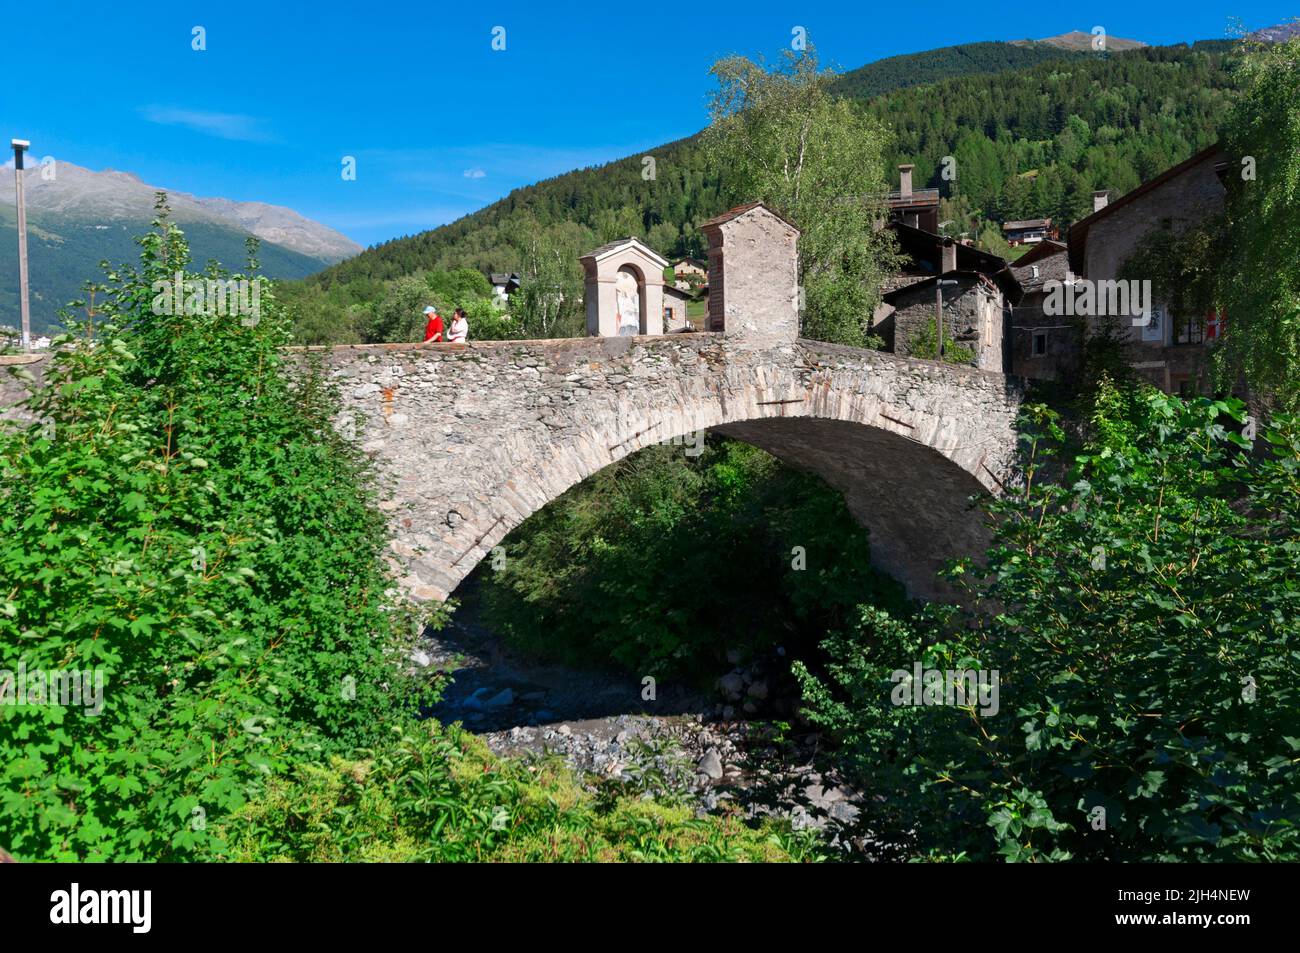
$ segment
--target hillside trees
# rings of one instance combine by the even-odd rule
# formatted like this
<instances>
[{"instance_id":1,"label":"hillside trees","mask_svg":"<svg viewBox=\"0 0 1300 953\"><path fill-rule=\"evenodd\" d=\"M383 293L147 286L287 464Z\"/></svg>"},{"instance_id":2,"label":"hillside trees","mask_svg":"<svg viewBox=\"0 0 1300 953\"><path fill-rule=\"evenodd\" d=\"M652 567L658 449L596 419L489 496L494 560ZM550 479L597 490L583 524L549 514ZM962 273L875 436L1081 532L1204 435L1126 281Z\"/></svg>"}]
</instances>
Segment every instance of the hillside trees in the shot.
<instances>
[{"instance_id":1,"label":"hillside trees","mask_svg":"<svg viewBox=\"0 0 1300 953\"><path fill-rule=\"evenodd\" d=\"M704 137L705 148L732 203L761 200L800 227L800 278L806 302L802 333L809 337L853 345L864 343L882 283L895 265L895 256L889 233L872 227L884 214L886 132L881 125L830 93L831 73L820 69L813 49L786 53L781 65L772 70L741 56L717 61L711 71L719 84L711 104L712 123Z\"/></svg>"}]
</instances>

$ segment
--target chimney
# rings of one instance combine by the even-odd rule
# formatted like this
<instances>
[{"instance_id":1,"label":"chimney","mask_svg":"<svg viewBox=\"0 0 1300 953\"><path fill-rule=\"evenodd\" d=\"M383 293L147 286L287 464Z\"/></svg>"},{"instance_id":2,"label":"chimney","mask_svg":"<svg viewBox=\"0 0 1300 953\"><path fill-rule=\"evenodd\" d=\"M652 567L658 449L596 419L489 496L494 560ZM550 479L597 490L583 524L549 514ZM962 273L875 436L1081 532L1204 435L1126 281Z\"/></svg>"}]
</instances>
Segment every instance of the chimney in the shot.
<instances>
[{"instance_id":1,"label":"chimney","mask_svg":"<svg viewBox=\"0 0 1300 953\"><path fill-rule=\"evenodd\" d=\"M957 266L957 244L950 238L943 240L942 251L942 260L941 275L956 270Z\"/></svg>"},{"instance_id":2,"label":"chimney","mask_svg":"<svg viewBox=\"0 0 1300 953\"><path fill-rule=\"evenodd\" d=\"M1110 190L1098 190L1093 192L1093 211L1096 212L1107 207L1109 200Z\"/></svg>"},{"instance_id":3,"label":"chimney","mask_svg":"<svg viewBox=\"0 0 1300 953\"><path fill-rule=\"evenodd\" d=\"M900 182L900 197L904 199L910 199L913 193L912 175L914 168L914 164L899 164Z\"/></svg>"}]
</instances>

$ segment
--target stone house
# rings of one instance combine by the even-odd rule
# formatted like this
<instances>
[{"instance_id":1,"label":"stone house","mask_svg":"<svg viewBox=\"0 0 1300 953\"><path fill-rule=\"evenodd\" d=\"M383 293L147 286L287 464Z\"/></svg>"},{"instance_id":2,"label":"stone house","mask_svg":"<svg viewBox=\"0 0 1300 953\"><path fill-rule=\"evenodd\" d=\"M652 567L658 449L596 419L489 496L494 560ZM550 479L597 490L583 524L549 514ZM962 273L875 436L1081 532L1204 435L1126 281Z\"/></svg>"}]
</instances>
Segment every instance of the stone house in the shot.
<instances>
[{"instance_id":1,"label":"stone house","mask_svg":"<svg viewBox=\"0 0 1300 953\"><path fill-rule=\"evenodd\" d=\"M944 351L950 361L956 352L970 352L969 362L980 369L1008 373L1007 339L1012 307L1020 301L1021 289L1002 258L974 247L898 221L889 223L905 259L904 268L887 283L882 304L874 315L872 331L884 339L886 348L900 355L935 358L938 350L936 313L942 310Z\"/></svg>"},{"instance_id":2,"label":"stone house","mask_svg":"<svg viewBox=\"0 0 1300 953\"><path fill-rule=\"evenodd\" d=\"M687 304L694 298L689 292L676 287L665 284L663 290L663 325L666 333L680 332L694 330L693 326L687 317Z\"/></svg>"},{"instance_id":3,"label":"stone house","mask_svg":"<svg viewBox=\"0 0 1300 953\"><path fill-rule=\"evenodd\" d=\"M1125 263L1139 248L1146 236L1164 227L1178 232L1224 210L1226 159L1217 144L1197 153L1111 203L1106 192L1095 193L1094 212L1071 227L1069 234L1069 266L1078 279L1097 288L1099 282L1116 282ZM1089 314L1086 319L1087 333L1096 335L1108 329L1120 342L1125 359L1148 381L1168 393L1205 393L1210 389L1206 371L1209 344L1217 334L1219 316L1199 314L1170 314L1167 303L1158 300L1150 303L1150 314Z\"/></svg>"},{"instance_id":4,"label":"stone house","mask_svg":"<svg viewBox=\"0 0 1300 953\"><path fill-rule=\"evenodd\" d=\"M1065 378L1077 369L1080 361L1083 330L1080 320L1066 316L1047 313L1046 302L1050 282L1067 283L1072 282L1067 245L1047 238L1008 266L1023 291L1020 303L1013 308L1008 347L1011 373L1031 379L1054 380Z\"/></svg>"},{"instance_id":5,"label":"stone house","mask_svg":"<svg viewBox=\"0 0 1300 953\"><path fill-rule=\"evenodd\" d=\"M939 209L940 199L939 190L930 188L917 190L913 188L913 179L914 165L910 164L899 164L899 189L888 193L885 198L891 220L933 233L939 231Z\"/></svg>"}]
</instances>

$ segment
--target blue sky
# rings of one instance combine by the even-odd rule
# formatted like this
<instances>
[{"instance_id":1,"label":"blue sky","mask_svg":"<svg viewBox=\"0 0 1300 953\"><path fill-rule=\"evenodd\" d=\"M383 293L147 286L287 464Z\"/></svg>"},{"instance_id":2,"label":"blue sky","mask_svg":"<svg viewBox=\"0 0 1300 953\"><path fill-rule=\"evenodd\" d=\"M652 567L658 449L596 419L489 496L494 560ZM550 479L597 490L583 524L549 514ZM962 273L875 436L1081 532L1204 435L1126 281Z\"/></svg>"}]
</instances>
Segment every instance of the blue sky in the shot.
<instances>
[{"instance_id":1,"label":"blue sky","mask_svg":"<svg viewBox=\"0 0 1300 953\"><path fill-rule=\"evenodd\" d=\"M78 2L43 3L15 0L2 15L10 65L0 89L0 136L31 139L33 155L134 172L147 182L197 194L288 205L366 245L443 224L538 179L638 152L697 131L705 122L710 63L728 53L775 55L789 43L793 26L804 26L825 61L847 70L885 56L980 40L1040 37L1102 24L1110 34L1162 44L1225 36L1234 17L1252 30L1300 15L1300 3L1111 3L1072 4L842 3L649 4L644 1L585 4L345 2ZM343 156L357 157L356 181L339 176ZM195 25L206 30L206 51L191 49ZM505 28L505 51L490 47L497 26Z\"/></svg>"}]
</instances>

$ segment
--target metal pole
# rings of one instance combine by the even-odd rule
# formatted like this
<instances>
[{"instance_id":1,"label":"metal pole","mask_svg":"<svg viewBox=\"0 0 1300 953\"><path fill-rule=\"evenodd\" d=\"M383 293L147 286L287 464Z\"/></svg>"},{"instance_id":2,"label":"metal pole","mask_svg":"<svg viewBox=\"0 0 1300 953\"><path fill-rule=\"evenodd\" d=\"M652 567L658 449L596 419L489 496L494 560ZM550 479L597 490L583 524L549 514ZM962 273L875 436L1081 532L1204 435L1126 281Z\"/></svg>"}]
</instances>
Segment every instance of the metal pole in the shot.
<instances>
[{"instance_id":1,"label":"metal pole","mask_svg":"<svg viewBox=\"0 0 1300 953\"><path fill-rule=\"evenodd\" d=\"M30 145L29 141L13 139L11 143L14 149L15 167L17 222L19 257L20 300L21 316L21 347L23 351L31 351L31 336L25 203L23 187L24 152Z\"/></svg>"}]
</instances>

